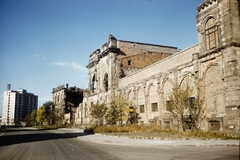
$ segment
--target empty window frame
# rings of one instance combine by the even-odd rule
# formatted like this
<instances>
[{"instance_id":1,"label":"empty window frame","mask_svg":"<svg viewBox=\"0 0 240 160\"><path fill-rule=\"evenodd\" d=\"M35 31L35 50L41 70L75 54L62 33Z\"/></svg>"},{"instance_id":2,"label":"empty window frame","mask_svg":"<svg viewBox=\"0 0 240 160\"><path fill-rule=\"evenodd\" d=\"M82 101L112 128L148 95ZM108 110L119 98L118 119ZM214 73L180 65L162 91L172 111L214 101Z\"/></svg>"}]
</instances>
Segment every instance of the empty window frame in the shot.
<instances>
[{"instance_id":1,"label":"empty window frame","mask_svg":"<svg viewBox=\"0 0 240 160\"><path fill-rule=\"evenodd\" d=\"M208 121L208 129L211 131L219 131L220 129L220 122L216 120L210 120L212 121Z\"/></svg>"},{"instance_id":2,"label":"empty window frame","mask_svg":"<svg viewBox=\"0 0 240 160\"><path fill-rule=\"evenodd\" d=\"M132 65L132 61L130 60L128 60L128 64L129 66Z\"/></svg>"},{"instance_id":3,"label":"empty window frame","mask_svg":"<svg viewBox=\"0 0 240 160\"><path fill-rule=\"evenodd\" d=\"M166 129L170 129L171 128L171 124L170 121L164 121L164 128Z\"/></svg>"},{"instance_id":4,"label":"empty window frame","mask_svg":"<svg viewBox=\"0 0 240 160\"><path fill-rule=\"evenodd\" d=\"M140 113L144 113L145 111L144 105L139 105L139 111Z\"/></svg>"},{"instance_id":5,"label":"empty window frame","mask_svg":"<svg viewBox=\"0 0 240 160\"><path fill-rule=\"evenodd\" d=\"M155 103L151 103L151 106L152 112L157 112L158 110L158 103L156 101Z\"/></svg>"},{"instance_id":6,"label":"empty window frame","mask_svg":"<svg viewBox=\"0 0 240 160\"><path fill-rule=\"evenodd\" d=\"M91 91L94 92L96 88L96 80L95 73L92 78L91 87Z\"/></svg>"},{"instance_id":7,"label":"empty window frame","mask_svg":"<svg viewBox=\"0 0 240 160\"><path fill-rule=\"evenodd\" d=\"M218 45L218 30L215 19L214 18L211 18L206 22L205 27L205 42L206 50L208 50L216 48Z\"/></svg>"},{"instance_id":8,"label":"empty window frame","mask_svg":"<svg viewBox=\"0 0 240 160\"><path fill-rule=\"evenodd\" d=\"M166 109L167 111L171 111L172 110L171 105L171 101L166 101Z\"/></svg>"},{"instance_id":9,"label":"empty window frame","mask_svg":"<svg viewBox=\"0 0 240 160\"><path fill-rule=\"evenodd\" d=\"M104 85L104 90L107 91L108 91L108 76L107 72L104 76L103 87Z\"/></svg>"}]
</instances>

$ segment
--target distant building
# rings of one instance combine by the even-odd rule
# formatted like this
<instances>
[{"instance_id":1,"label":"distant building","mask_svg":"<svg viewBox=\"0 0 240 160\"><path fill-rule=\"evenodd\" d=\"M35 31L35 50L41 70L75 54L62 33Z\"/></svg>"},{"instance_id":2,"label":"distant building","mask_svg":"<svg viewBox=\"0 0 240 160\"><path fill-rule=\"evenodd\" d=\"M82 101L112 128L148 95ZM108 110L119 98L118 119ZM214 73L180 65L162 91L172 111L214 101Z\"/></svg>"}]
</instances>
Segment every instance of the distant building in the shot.
<instances>
[{"instance_id":1,"label":"distant building","mask_svg":"<svg viewBox=\"0 0 240 160\"><path fill-rule=\"evenodd\" d=\"M10 85L8 85L8 90L4 92L3 101L3 106L2 121L2 125L8 125L6 126L13 125L20 125L21 121L23 121L26 116L30 114L33 110L37 110L38 102L38 96L37 96L32 93L28 93L27 90L21 89L17 91L10 90Z\"/></svg>"},{"instance_id":2,"label":"distant building","mask_svg":"<svg viewBox=\"0 0 240 160\"><path fill-rule=\"evenodd\" d=\"M75 86L73 87L68 87L68 84L66 84L66 88L64 85L62 85L56 88L53 88L52 95L53 93L53 102L56 108L62 108L64 112L64 115L65 123L70 124L70 123L75 124L75 122L79 117L80 116L75 117L75 114L78 107L79 109L79 104L82 103L83 98L83 94L84 90ZM79 118L79 124L81 120Z\"/></svg>"}]
</instances>

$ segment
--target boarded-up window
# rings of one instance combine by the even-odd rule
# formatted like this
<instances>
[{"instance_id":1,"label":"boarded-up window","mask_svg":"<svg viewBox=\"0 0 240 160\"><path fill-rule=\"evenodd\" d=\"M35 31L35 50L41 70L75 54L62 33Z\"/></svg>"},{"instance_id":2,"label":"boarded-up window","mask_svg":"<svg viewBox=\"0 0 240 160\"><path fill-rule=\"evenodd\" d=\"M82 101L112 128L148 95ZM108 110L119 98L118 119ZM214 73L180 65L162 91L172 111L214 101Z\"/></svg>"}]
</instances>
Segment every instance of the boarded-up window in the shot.
<instances>
[{"instance_id":1,"label":"boarded-up window","mask_svg":"<svg viewBox=\"0 0 240 160\"><path fill-rule=\"evenodd\" d=\"M152 112L157 112L158 110L158 103L152 103L151 106Z\"/></svg>"},{"instance_id":2,"label":"boarded-up window","mask_svg":"<svg viewBox=\"0 0 240 160\"><path fill-rule=\"evenodd\" d=\"M145 112L144 105L139 105L139 111L140 113L144 113Z\"/></svg>"},{"instance_id":3,"label":"boarded-up window","mask_svg":"<svg viewBox=\"0 0 240 160\"><path fill-rule=\"evenodd\" d=\"M205 27L205 40L206 50L208 50L216 48L218 45L218 29L216 25L216 22L214 18L211 18L206 22Z\"/></svg>"}]
</instances>

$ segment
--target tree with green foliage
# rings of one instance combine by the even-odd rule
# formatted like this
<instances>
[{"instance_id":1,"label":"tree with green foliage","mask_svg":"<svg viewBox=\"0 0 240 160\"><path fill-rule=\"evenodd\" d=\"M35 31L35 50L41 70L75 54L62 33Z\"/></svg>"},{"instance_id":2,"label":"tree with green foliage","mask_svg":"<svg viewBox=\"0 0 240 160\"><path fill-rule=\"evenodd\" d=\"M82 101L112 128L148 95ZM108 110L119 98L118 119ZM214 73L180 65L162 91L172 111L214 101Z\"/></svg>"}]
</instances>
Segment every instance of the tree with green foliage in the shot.
<instances>
[{"instance_id":1,"label":"tree with green foliage","mask_svg":"<svg viewBox=\"0 0 240 160\"><path fill-rule=\"evenodd\" d=\"M52 125L53 123L55 114L53 108L53 102L49 101L48 101L44 103L43 106L40 107L37 112L36 117L37 122L41 124L41 125L45 122L47 122L48 125Z\"/></svg>"},{"instance_id":2,"label":"tree with green foliage","mask_svg":"<svg viewBox=\"0 0 240 160\"><path fill-rule=\"evenodd\" d=\"M53 106L54 116L54 125L55 123L57 127L62 127L63 125L64 116L64 112L63 107L57 107Z\"/></svg>"},{"instance_id":3,"label":"tree with green foliage","mask_svg":"<svg viewBox=\"0 0 240 160\"><path fill-rule=\"evenodd\" d=\"M52 125L54 122L54 118L55 114L53 108L53 104L54 106L53 102L49 101L48 101L43 104L45 120L48 124L48 125Z\"/></svg>"},{"instance_id":4,"label":"tree with green foliage","mask_svg":"<svg viewBox=\"0 0 240 160\"><path fill-rule=\"evenodd\" d=\"M37 119L36 121L37 114L37 110L33 110L31 114L30 115L31 126L32 124L33 126L37 124Z\"/></svg>"},{"instance_id":5,"label":"tree with green foliage","mask_svg":"<svg viewBox=\"0 0 240 160\"><path fill-rule=\"evenodd\" d=\"M97 125L99 124L101 127L103 124L104 117L108 109L108 108L105 103L98 104L100 103L98 101L96 104L92 103L90 109L90 115L97 120Z\"/></svg>"},{"instance_id":6,"label":"tree with green foliage","mask_svg":"<svg viewBox=\"0 0 240 160\"><path fill-rule=\"evenodd\" d=\"M24 118L25 127L26 126L32 126L31 123L30 117L32 116L28 115Z\"/></svg>"},{"instance_id":7,"label":"tree with green foliage","mask_svg":"<svg viewBox=\"0 0 240 160\"><path fill-rule=\"evenodd\" d=\"M188 83L186 85L182 86L175 85L175 86L172 90L172 91L169 95L169 101L167 101L166 107L169 112L173 115L173 117L177 119L179 123L179 131L184 131L187 127L191 130L195 130L199 128L200 122L202 115L203 111L202 106L199 102L199 99L196 97L191 97L191 96L193 92L193 88L190 87Z\"/></svg>"},{"instance_id":8,"label":"tree with green foliage","mask_svg":"<svg viewBox=\"0 0 240 160\"><path fill-rule=\"evenodd\" d=\"M23 122L25 122L27 126L33 126L39 124L44 125L42 124L46 122L48 125L52 125L56 124L58 126L62 126L63 124L64 114L63 107L55 108L55 107L53 103L54 102L48 101L44 103L43 106L39 107L39 109L37 110L33 110L31 114L26 116L24 120L26 120Z\"/></svg>"},{"instance_id":9,"label":"tree with green foliage","mask_svg":"<svg viewBox=\"0 0 240 160\"><path fill-rule=\"evenodd\" d=\"M24 119L25 125L28 126L32 126L37 125L37 119L36 121L37 114L37 110L33 110L30 115L27 115Z\"/></svg>"},{"instance_id":10,"label":"tree with green foliage","mask_svg":"<svg viewBox=\"0 0 240 160\"><path fill-rule=\"evenodd\" d=\"M111 102L110 101L110 106L106 117L107 119L108 124L114 125L118 123L119 125L123 125L123 121L126 120L127 120L130 109L130 102L124 97L120 95L121 96L113 96Z\"/></svg>"},{"instance_id":11,"label":"tree with green foliage","mask_svg":"<svg viewBox=\"0 0 240 160\"><path fill-rule=\"evenodd\" d=\"M44 106L42 106L38 109L36 119L39 124L43 125L45 118L45 113Z\"/></svg>"}]
</instances>

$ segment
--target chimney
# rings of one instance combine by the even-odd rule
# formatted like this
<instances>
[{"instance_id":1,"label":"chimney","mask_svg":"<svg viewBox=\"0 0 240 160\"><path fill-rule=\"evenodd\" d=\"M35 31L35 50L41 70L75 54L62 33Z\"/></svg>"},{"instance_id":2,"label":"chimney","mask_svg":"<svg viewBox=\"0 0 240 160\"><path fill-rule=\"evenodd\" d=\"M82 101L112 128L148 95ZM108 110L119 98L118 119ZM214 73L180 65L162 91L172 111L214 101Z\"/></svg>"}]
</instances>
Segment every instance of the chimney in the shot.
<instances>
[{"instance_id":1,"label":"chimney","mask_svg":"<svg viewBox=\"0 0 240 160\"><path fill-rule=\"evenodd\" d=\"M11 84L7 84L7 91L11 90Z\"/></svg>"}]
</instances>

